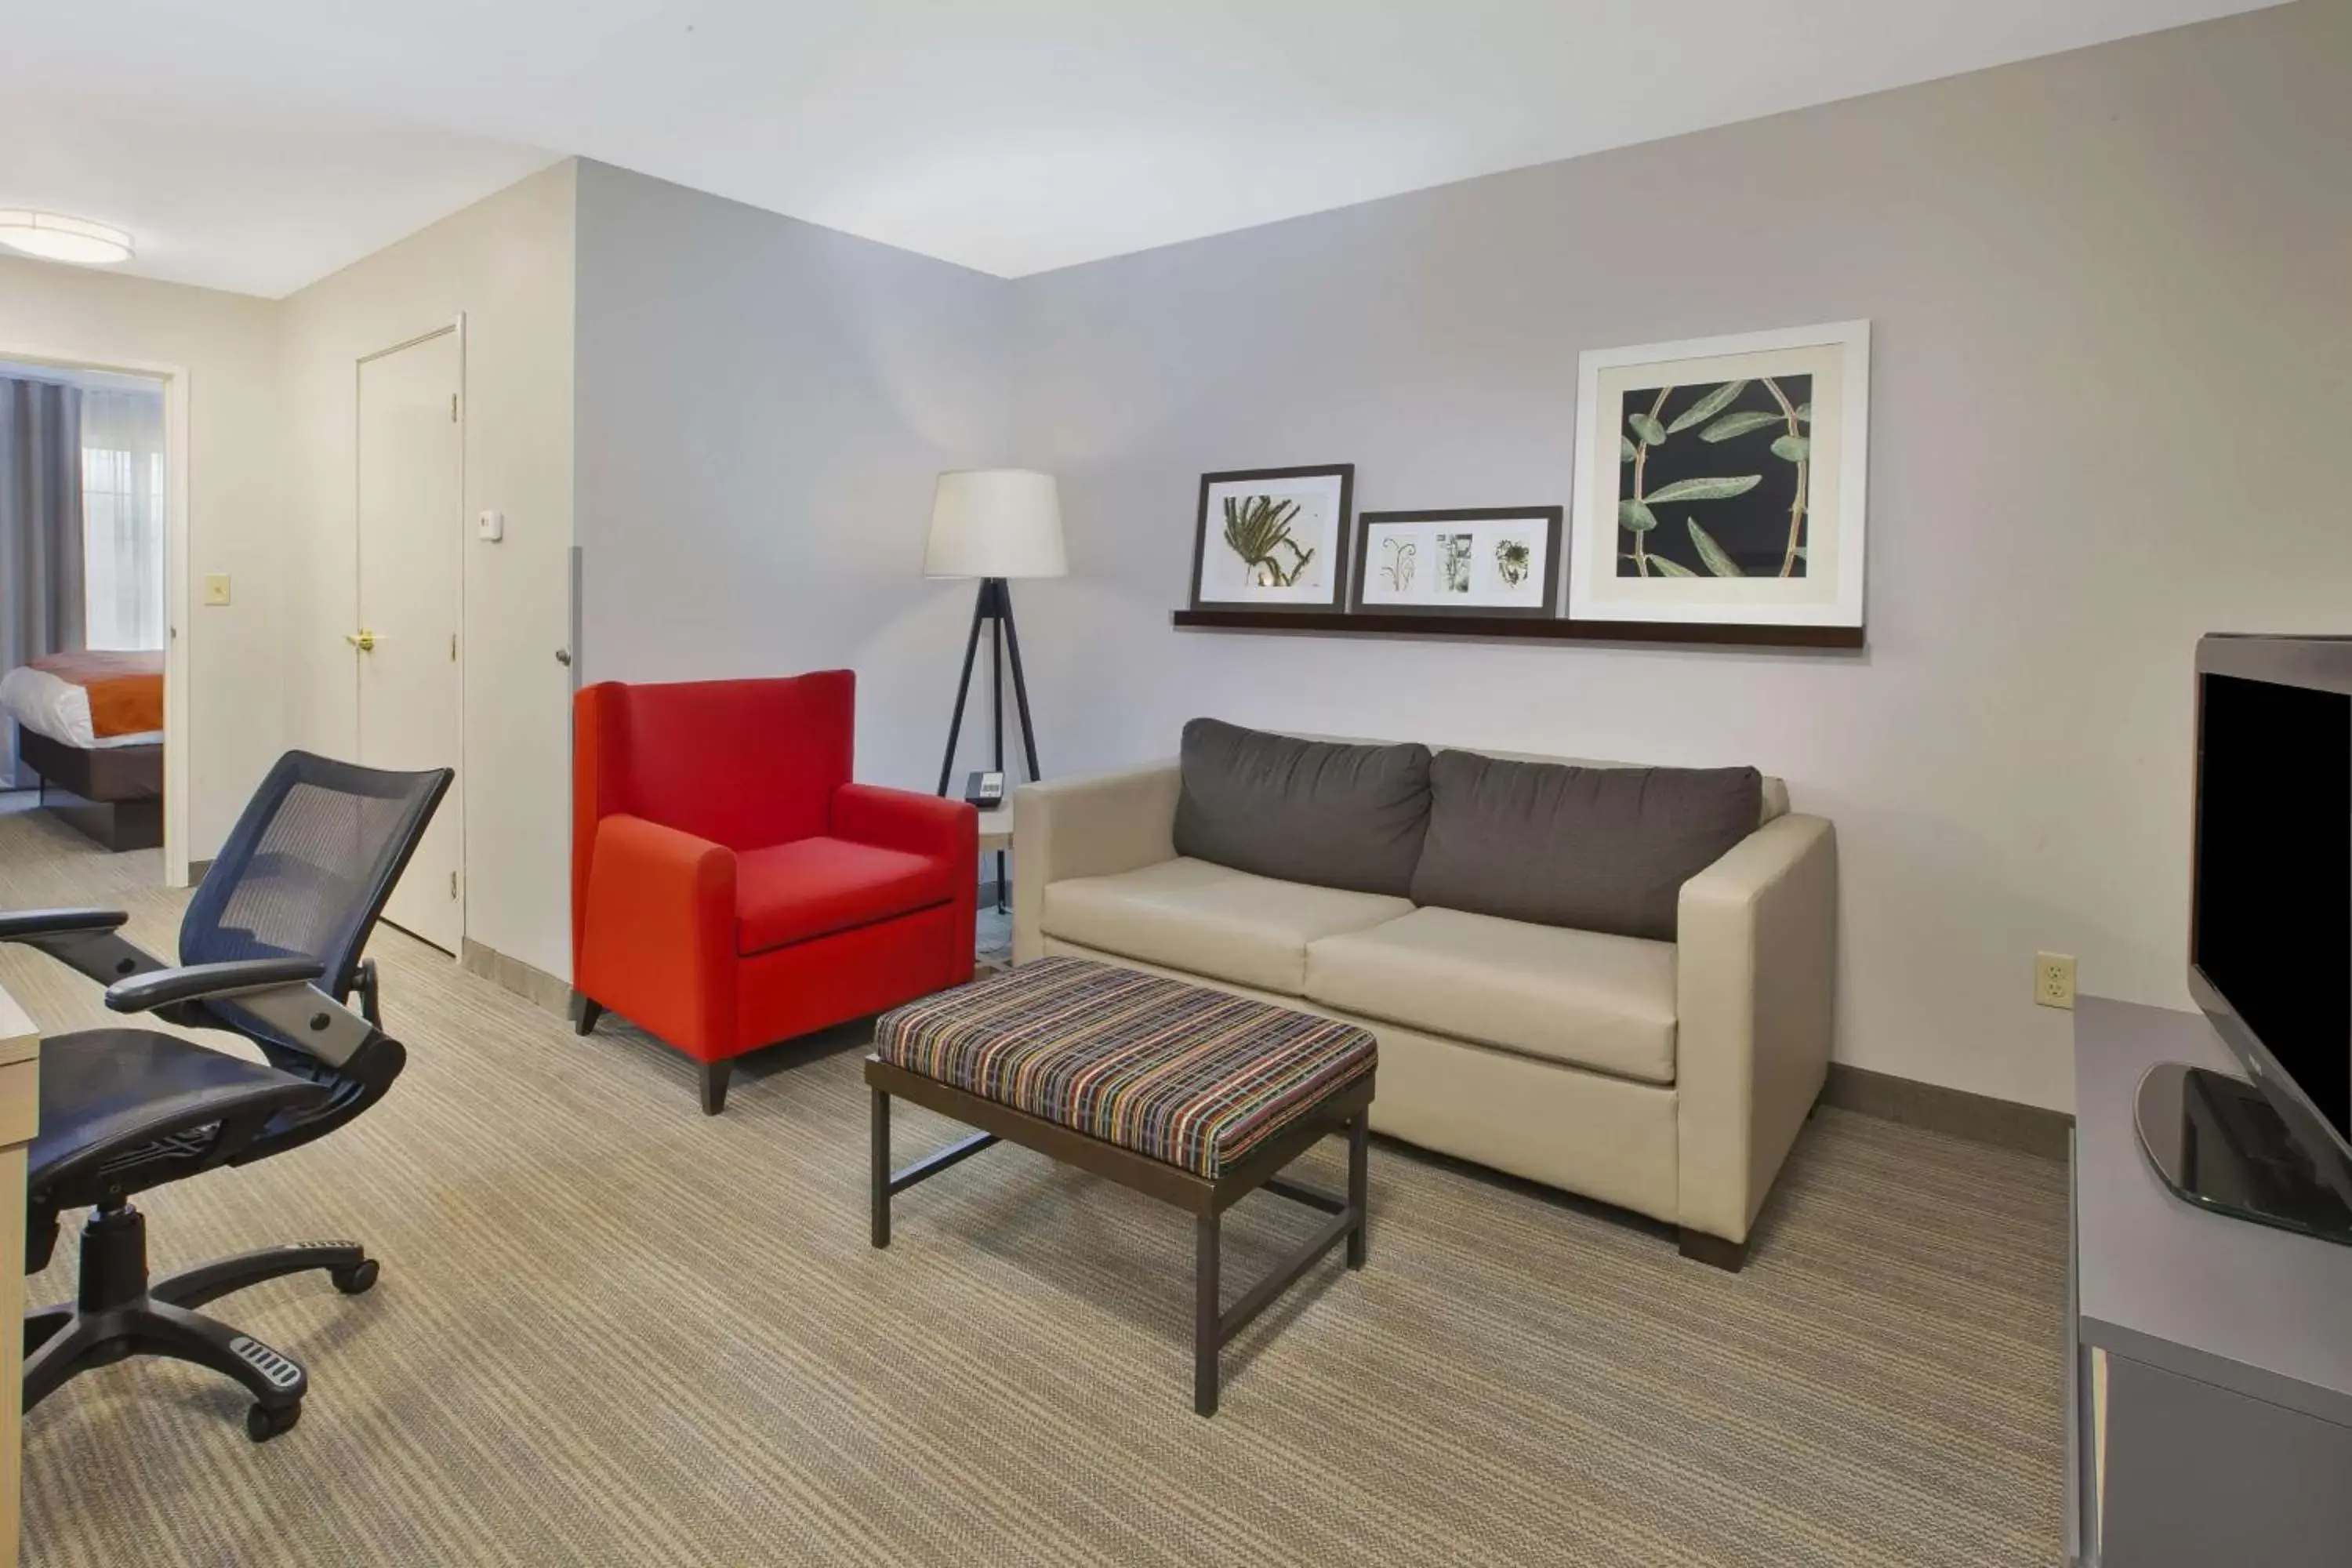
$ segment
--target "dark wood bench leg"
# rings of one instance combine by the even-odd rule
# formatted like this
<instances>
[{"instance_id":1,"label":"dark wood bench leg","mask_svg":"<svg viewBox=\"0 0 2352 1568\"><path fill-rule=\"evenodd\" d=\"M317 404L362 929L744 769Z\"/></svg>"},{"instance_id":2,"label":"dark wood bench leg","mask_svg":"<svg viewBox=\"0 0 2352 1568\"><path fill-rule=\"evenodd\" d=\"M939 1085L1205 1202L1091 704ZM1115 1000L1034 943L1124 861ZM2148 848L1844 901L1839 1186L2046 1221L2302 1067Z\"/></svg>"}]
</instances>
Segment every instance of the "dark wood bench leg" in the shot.
<instances>
[{"instance_id":1,"label":"dark wood bench leg","mask_svg":"<svg viewBox=\"0 0 2352 1568\"><path fill-rule=\"evenodd\" d=\"M872 1246L885 1249L890 1243L890 1214L891 1181L890 1158L890 1095L877 1089L871 1091L871 1213Z\"/></svg>"},{"instance_id":2,"label":"dark wood bench leg","mask_svg":"<svg viewBox=\"0 0 2352 1568\"><path fill-rule=\"evenodd\" d=\"M872 1107L870 1162L873 1246L889 1244L888 1202L895 1194L940 1173L1001 1140L1009 1141L1182 1208L1195 1215L1194 1407L1198 1415L1213 1417L1219 1410L1221 1349L1337 1247L1346 1243L1349 1266L1361 1268L1369 1255L1369 1108L1374 1088L1370 1075L1342 1089L1315 1115L1280 1131L1237 1165L1207 1178L872 1057L865 1064ZM1312 1237L1223 1310L1222 1300L1221 1217L1223 1208L1262 1189L1328 1215ZM962 1121L980 1130L894 1173L889 1167L888 1108L892 1097ZM1294 1160L1336 1131L1349 1138L1349 1177L1345 1194L1291 1181L1279 1173Z\"/></svg>"},{"instance_id":3,"label":"dark wood bench leg","mask_svg":"<svg viewBox=\"0 0 2352 1568\"><path fill-rule=\"evenodd\" d=\"M1349 1269L1362 1269L1369 1258L1368 1169L1369 1143L1369 1110L1359 1111L1349 1126L1349 1162L1348 1199L1356 1218L1347 1244L1346 1263Z\"/></svg>"},{"instance_id":4,"label":"dark wood bench leg","mask_svg":"<svg viewBox=\"0 0 2352 1568\"><path fill-rule=\"evenodd\" d=\"M1199 1215L1196 1224L1196 1305L1194 1371L1196 1413L1206 1417L1216 1415L1219 1400L1219 1353L1223 1340L1223 1323L1220 1308L1220 1215L1213 1212Z\"/></svg>"}]
</instances>

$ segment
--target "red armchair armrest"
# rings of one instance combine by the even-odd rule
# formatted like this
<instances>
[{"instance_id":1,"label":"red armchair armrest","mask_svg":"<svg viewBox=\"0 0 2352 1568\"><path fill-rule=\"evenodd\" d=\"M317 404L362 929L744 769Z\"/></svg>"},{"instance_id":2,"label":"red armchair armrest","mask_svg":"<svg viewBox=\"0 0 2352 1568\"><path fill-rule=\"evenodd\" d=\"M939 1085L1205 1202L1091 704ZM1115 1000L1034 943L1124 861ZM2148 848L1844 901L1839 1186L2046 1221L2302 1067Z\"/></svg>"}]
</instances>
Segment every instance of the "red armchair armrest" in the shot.
<instances>
[{"instance_id":1,"label":"red armchair armrest","mask_svg":"<svg viewBox=\"0 0 2352 1568\"><path fill-rule=\"evenodd\" d=\"M596 1000L698 1056L733 1049L737 918L736 857L731 849L649 820L625 814L605 816L596 825L586 892L586 922L578 986Z\"/></svg>"},{"instance_id":2,"label":"red armchair armrest","mask_svg":"<svg viewBox=\"0 0 2352 1568\"><path fill-rule=\"evenodd\" d=\"M940 858L977 869L977 811L967 804L923 794L851 783L836 789L832 800L831 826L835 837L879 847Z\"/></svg>"},{"instance_id":3,"label":"red armchair armrest","mask_svg":"<svg viewBox=\"0 0 2352 1568\"><path fill-rule=\"evenodd\" d=\"M978 813L971 805L931 795L853 783L837 787L832 800L830 825L835 837L946 861L950 868L953 919L945 962L936 984L961 984L971 978L978 896Z\"/></svg>"}]
</instances>

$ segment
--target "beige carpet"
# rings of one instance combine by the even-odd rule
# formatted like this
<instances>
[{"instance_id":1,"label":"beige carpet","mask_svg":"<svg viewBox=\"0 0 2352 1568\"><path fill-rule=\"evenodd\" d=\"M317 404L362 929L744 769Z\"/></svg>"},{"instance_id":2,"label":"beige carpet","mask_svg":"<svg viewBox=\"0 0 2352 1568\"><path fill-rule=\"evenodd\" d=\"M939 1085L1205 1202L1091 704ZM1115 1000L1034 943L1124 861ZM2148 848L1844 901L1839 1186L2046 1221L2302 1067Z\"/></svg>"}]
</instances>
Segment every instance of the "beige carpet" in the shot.
<instances>
[{"instance_id":1,"label":"beige carpet","mask_svg":"<svg viewBox=\"0 0 2352 1568\"><path fill-rule=\"evenodd\" d=\"M382 1286L347 1300L320 1279L257 1288L212 1310L308 1363L314 1383L301 1426L259 1448L242 1435L243 1398L204 1372L143 1360L86 1374L26 1420L26 1558L32 1564L1154 1563L2025 1564L2059 1560L2064 1172L2057 1165L1825 1110L1801 1141L1742 1276L1684 1262L1657 1230L1381 1144L1374 1150L1372 1265L1355 1276L1328 1262L1228 1353L1223 1414L1204 1422L1189 1410L1190 1227L1181 1215L1017 1150L996 1149L901 1199L893 1248L866 1246L866 1106L853 1035L753 1060L722 1120L701 1118L684 1062L610 1022L591 1040L397 935L383 937L388 1010L413 1063L384 1105L331 1139L276 1161L159 1190L145 1199L158 1269L270 1241L352 1235L383 1258ZM168 952L177 900L152 889L153 856L103 857L42 818L0 816L0 907L122 899L138 938ZM5 949L0 977L47 1026L102 1021L93 989L32 952ZM1313 1216L1261 1195L1228 1222L1230 1289L1241 1289ZM898 1119L902 1159L951 1130L911 1110ZM71 1232L32 1296L70 1294Z\"/></svg>"}]
</instances>

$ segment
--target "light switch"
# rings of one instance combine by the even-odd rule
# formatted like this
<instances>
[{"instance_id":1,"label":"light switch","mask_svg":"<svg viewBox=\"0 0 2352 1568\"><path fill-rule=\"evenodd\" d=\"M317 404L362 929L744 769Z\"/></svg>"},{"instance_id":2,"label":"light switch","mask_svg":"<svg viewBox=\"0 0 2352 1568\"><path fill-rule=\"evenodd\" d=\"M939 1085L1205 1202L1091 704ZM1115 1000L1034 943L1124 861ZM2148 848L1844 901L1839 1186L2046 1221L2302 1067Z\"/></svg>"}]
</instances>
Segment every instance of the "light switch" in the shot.
<instances>
[{"instance_id":1,"label":"light switch","mask_svg":"<svg viewBox=\"0 0 2352 1568\"><path fill-rule=\"evenodd\" d=\"M206 574L204 578L204 604L208 606L226 606L231 604L231 579L228 574Z\"/></svg>"},{"instance_id":2,"label":"light switch","mask_svg":"<svg viewBox=\"0 0 2352 1568\"><path fill-rule=\"evenodd\" d=\"M484 542L497 542L502 540L504 524L503 514L498 510L484 510L478 515L478 538Z\"/></svg>"}]
</instances>

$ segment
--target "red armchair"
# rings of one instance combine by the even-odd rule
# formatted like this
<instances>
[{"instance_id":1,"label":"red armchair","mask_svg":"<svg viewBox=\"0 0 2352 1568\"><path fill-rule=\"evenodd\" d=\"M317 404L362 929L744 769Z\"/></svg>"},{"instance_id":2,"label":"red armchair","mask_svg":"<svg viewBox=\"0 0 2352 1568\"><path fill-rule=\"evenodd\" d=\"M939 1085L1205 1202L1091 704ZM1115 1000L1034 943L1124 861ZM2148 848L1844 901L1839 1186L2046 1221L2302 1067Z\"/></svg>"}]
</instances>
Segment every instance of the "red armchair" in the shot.
<instances>
[{"instance_id":1,"label":"red armchair","mask_svg":"<svg viewBox=\"0 0 2352 1568\"><path fill-rule=\"evenodd\" d=\"M584 1036L609 1007L699 1062L704 1110L722 1109L733 1058L758 1047L865 1016L971 978L977 879L977 814L963 803L852 783L854 675L828 670L795 678L635 686L607 681L577 692L573 744L572 952L577 1028Z\"/></svg>"}]
</instances>

